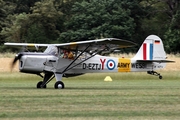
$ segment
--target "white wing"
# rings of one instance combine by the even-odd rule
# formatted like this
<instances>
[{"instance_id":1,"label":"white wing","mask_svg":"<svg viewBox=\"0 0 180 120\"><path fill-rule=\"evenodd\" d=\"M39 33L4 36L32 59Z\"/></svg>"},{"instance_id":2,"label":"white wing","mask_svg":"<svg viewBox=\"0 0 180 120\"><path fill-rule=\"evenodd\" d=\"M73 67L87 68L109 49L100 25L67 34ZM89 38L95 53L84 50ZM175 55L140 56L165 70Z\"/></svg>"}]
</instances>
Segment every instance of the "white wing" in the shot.
<instances>
[{"instance_id":1,"label":"white wing","mask_svg":"<svg viewBox=\"0 0 180 120\"><path fill-rule=\"evenodd\" d=\"M4 45L12 46L19 47L17 46L32 47L37 47L35 48L42 47L46 47L51 45L59 47L63 49L77 50L78 49L80 51L84 50L88 45L90 47L87 50L87 51L92 50L104 48L104 46L111 48L122 48L131 47L136 45L136 43L130 41L114 38L105 38L103 39L92 40L82 41L74 42L58 44L42 44L26 43L5 43Z\"/></svg>"}]
</instances>

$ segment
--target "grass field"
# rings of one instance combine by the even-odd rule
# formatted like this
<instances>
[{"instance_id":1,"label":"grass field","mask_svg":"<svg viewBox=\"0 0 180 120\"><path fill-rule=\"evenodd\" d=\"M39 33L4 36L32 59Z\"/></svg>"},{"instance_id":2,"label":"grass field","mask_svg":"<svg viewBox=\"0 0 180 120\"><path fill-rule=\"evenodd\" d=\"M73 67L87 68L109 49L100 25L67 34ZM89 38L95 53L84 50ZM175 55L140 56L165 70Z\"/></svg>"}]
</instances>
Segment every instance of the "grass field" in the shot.
<instances>
[{"instance_id":1,"label":"grass field","mask_svg":"<svg viewBox=\"0 0 180 120\"><path fill-rule=\"evenodd\" d=\"M9 62L13 60L9 58L5 60L0 61L5 63L1 64L0 80L0 120L27 120L31 119L42 120L55 120L59 119L68 120L179 120L180 118L180 69L178 63L179 58L172 58L177 61L176 63L168 65L166 69L159 72L163 75L163 80L159 80L157 76L152 76L145 73L131 73L87 74L82 76L71 78L62 78L66 88L62 90L55 90L53 86L54 86L55 80L54 80L48 84L47 89L36 89L36 83L42 79L37 76L18 73L16 68L13 72L9 72L9 64L4 62ZM108 75L112 76L113 82L104 82L104 78Z\"/></svg>"},{"instance_id":2,"label":"grass field","mask_svg":"<svg viewBox=\"0 0 180 120\"><path fill-rule=\"evenodd\" d=\"M7 119L19 120L23 120L34 119L39 120L52 119L62 119L69 120L67 119L78 120L117 120L125 119L132 120L157 120L161 119L163 120L167 119L172 120L180 119L180 77L179 72L162 72L164 79L160 81L157 77L148 75L145 73L130 73L114 74L110 74L113 80L112 82L104 82L103 79L108 74L92 74L88 74L83 76L67 79L63 79L67 89L61 90L57 90L53 89L54 81L49 84L47 89L36 89L36 84L41 78L31 75L27 75L14 72L12 73L0 73L0 119L9 120Z\"/></svg>"}]
</instances>

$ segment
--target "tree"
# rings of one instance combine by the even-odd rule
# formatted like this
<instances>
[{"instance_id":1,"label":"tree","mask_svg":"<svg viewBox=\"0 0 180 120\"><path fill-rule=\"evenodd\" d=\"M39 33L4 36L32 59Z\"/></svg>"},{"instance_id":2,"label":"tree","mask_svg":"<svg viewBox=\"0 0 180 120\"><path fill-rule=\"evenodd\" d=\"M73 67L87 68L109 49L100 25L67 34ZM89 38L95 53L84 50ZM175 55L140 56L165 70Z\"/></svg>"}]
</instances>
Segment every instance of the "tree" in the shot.
<instances>
[{"instance_id":1,"label":"tree","mask_svg":"<svg viewBox=\"0 0 180 120\"><path fill-rule=\"evenodd\" d=\"M17 14L18 13L31 13L31 9L30 11L31 7L33 7L36 2L37 2L42 0L18 0L14 3L16 3L16 8L14 12Z\"/></svg>"},{"instance_id":2,"label":"tree","mask_svg":"<svg viewBox=\"0 0 180 120\"><path fill-rule=\"evenodd\" d=\"M59 35L59 31L56 29L56 25L59 24L56 22L60 21L62 14L63 16L62 12L58 11L55 6L55 2L52 0L45 0L41 2L36 2L33 8L32 9L32 14L29 15L29 20L30 20L32 25L36 24L37 26L41 26L41 28L45 29L42 31L46 32L44 34L49 41L46 41L50 43L51 42L54 40L56 40Z\"/></svg>"},{"instance_id":3,"label":"tree","mask_svg":"<svg viewBox=\"0 0 180 120\"><path fill-rule=\"evenodd\" d=\"M88 1L76 2L72 7L71 11L72 13L72 17L66 22L65 23L66 28L64 32L60 34L59 42L60 41L66 42L73 41L84 40L100 38L111 37L115 37L127 39L131 38L131 36L134 32L134 26L135 28L134 20L131 16L130 18L131 12L130 8L124 7L123 6L123 2L118 0L103 0L99 1L95 0L90 0Z\"/></svg>"},{"instance_id":4,"label":"tree","mask_svg":"<svg viewBox=\"0 0 180 120\"><path fill-rule=\"evenodd\" d=\"M4 8L3 7L5 3L4 1L0 0L0 30L1 32L4 25L4 20L6 17L6 12ZM0 35L0 40L2 44L2 39L3 39L2 35Z\"/></svg>"},{"instance_id":5,"label":"tree","mask_svg":"<svg viewBox=\"0 0 180 120\"><path fill-rule=\"evenodd\" d=\"M49 41L48 42L49 39L45 36L47 36L44 28L41 24L38 24L34 23L34 24L29 27L31 28L28 28L27 33L26 37L25 35L26 38L24 39L28 40L25 42L38 43L48 43Z\"/></svg>"},{"instance_id":6,"label":"tree","mask_svg":"<svg viewBox=\"0 0 180 120\"><path fill-rule=\"evenodd\" d=\"M7 41L12 42L25 42L25 41L24 37L28 28L28 15L24 13L17 15L9 15L8 18L10 20L11 26L4 27L2 31L1 32L1 36L2 34L5 38L6 43Z\"/></svg>"},{"instance_id":7,"label":"tree","mask_svg":"<svg viewBox=\"0 0 180 120\"><path fill-rule=\"evenodd\" d=\"M55 5L53 0L43 0L45 1L35 3L34 7L32 7L32 13L30 14L25 13L10 15L8 17L10 21L11 25L4 27L1 33L1 35L5 36L5 40L10 42L14 41L15 42L31 42L42 43L40 42L46 43L50 43L54 40L56 40L59 35L59 31L56 29L56 25L58 21L60 21L62 13L55 8Z\"/></svg>"},{"instance_id":8,"label":"tree","mask_svg":"<svg viewBox=\"0 0 180 120\"><path fill-rule=\"evenodd\" d=\"M8 17L8 15L12 14L15 8L15 4L14 4L10 2L5 2L2 0L0 0L0 42L1 40L0 44L4 43L5 36L1 34L2 31L4 27L11 26L11 22L9 21L11 21Z\"/></svg>"},{"instance_id":9,"label":"tree","mask_svg":"<svg viewBox=\"0 0 180 120\"><path fill-rule=\"evenodd\" d=\"M166 2L169 9L166 11L168 12L166 12L170 19L169 18L169 23L170 23L166 32L165 33L164 37L166 41L165 44L165 46L168 52L171 53L176 53L180 52L180 27L179 23L180 19L180 1L178 0L167 0L164 2Z\"/></svg>"},{"instance_id":10,"label":"tree","mask_svg":"<svg viewBox=\"0 0 180 120\"><path fill-rule=\"evenodd\" d=\"M171 52L175 53L180 52L179 47L180 47L178 43L179 43L180 39L179 40L180 31L180 27L179 23L180 17L180 1L178 0L144 0L140 3L144 6L149 8L150 9L148 13L146 18L142 20L142 29L146 35L151 34L155 34L160 36L163 40L165 46L165 50L170 53Z\"/></svg>"}]
</instances>

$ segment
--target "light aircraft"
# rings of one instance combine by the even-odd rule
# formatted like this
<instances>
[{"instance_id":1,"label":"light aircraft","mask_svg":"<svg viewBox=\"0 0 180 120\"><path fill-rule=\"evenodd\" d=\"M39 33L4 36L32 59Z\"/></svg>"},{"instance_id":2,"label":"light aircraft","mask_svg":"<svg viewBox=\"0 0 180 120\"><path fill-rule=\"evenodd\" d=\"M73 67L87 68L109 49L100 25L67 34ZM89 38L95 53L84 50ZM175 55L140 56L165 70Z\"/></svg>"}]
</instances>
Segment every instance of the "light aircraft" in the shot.
<instances>
[{"instance_id":1,"label":"light aircraft","mask_svg":"<svg viewBox=\"0 0 180 120\"><path fill-rule=\"evenodd\" d=\"M159 79L163 79L159 72L158 74L155 70L161 69L165 67L167 62L175 62L167 59L162 40L158 36L154 35L150 35L145 39L136 55L132 58L128 59L129 58L118 58L106 56L103 56L103 54L110 52L110 53L121 48L132 47L136 45L135 43L130 41L114 38L108 38L93 40L74 42L59 44L40 44L18 43L5 43L5 45L14 46L30 47L33 46L37 48L42 47L47 47L44 52L22 52L18 53L14 59L12 66L19 60L19 71L25 73L36 74L42 77L44 80L37 83L37 88L46 88L46 85L55 77L57 82L53 85L55 89L63 89L65 86L62 81L62 77L71 77L81 75L87 73L93 73L116 72L141 72L145 71L149 74L159 76ZM69 50L71 54L71 58L65 58L68 56L67 53Z\"/></svg>"}]
</instances>

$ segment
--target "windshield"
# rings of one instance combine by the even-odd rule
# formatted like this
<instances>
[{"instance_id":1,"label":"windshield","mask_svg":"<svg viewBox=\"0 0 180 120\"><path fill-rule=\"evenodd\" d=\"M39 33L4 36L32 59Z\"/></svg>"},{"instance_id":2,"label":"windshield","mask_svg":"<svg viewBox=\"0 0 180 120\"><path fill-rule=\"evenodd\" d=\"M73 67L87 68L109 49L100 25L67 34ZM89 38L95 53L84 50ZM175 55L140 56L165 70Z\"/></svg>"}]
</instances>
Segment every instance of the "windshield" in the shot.
<instances>
[{"instance_id":1,"label":"windshield","mask_svg":"<svg viewBox=\"0 0 180 120\"><path fill-rule=\"evenodd\" d=\"M56 46L48 46L46 50L45 49L44 53L53 55L57 56L58 52L58 50Z\"/></svg>"}]
</instances>

